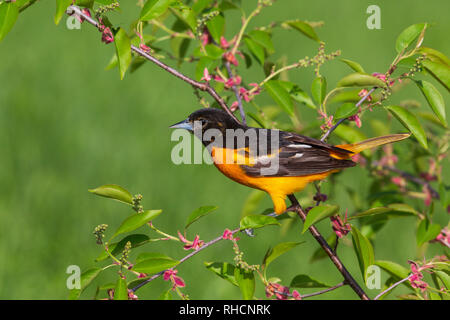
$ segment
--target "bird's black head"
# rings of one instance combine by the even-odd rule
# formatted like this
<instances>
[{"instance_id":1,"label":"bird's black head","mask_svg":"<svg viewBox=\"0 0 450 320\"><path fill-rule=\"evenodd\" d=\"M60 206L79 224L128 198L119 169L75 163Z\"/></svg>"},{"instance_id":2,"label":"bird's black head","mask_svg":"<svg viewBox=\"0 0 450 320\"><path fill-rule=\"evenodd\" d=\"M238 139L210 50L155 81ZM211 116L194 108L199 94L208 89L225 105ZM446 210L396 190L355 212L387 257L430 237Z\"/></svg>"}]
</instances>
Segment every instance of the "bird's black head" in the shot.
<instances>
[{"instance_id":1,"label":"bird's black head","mask_svg":"<svg viewBox=\"0 0 450 320\"><path fill-rule=\"evenodd\" d=\"M232 129L245 128L240 124L238 123L230 116L224 111L220 109L212 108L204 108L196 111L190 114L188 118L169 127L172 128L178 128L185 129L192 132L197 136L202 135L202 142L207 143L211 141L208 137L207 130L216 129L209 131L212 135L216 136L218 135L214 133L220 132L224 136L227 129Z\"/></svg>"}]
</instances>

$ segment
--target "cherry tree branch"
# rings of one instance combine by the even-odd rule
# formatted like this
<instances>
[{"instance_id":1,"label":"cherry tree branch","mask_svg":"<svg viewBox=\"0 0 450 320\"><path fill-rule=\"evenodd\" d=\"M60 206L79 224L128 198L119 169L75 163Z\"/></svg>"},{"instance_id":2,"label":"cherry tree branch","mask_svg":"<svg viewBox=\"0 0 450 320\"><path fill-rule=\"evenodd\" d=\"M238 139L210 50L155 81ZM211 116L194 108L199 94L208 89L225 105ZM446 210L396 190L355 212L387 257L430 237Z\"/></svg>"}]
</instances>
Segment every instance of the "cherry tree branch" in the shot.
<instances>
[{"instance_id":1,"label":"cherry tree branch","mask_svg":"<svg viewBox=\"0 0 450 320\"><path fill-rule=\"evenodd\" d=\"M308 294L301 295L302 300L303 299L308 298L314 296L320 295L334 290L343 286L347 284L347 282L345 281L342 282L332 287L316 292L315 292Z\"/></svg>"},{"instance_id":2,"label":"cherry tree branch","mask_svg":"<svg viewBox=\"0 0 450 320\"><path fill-rule=\"evenodd\" d=\"M207 248L220 241L224 240L223 235L223 234L205 243L200 247L197 250L193 251L181 259L180 259L178 264L175 266L169 269L167 269L155 274L148 279L147 279L139 284L133 288L132 289L133 292L136 292L138 289L161 276L168 270L172 270L176 268L181 264ZM233 235L240 231L240 227L231 231L232 236Z\"/></svg>"},{"instance_id":3,"label":"cherry tree branch","mask_svg":"<svg viewBox=\"0 0 450 320\"><path fill-rule=\"evenodd\" d=\"M234 83L232 87L232 88L235 94L238 104L242 121L243 124L246 125L246 118L243 106L241 97L238 89L236 85ZM227 70L228 76L230 78L234 77L231 69L229 61L225 62L225 66Z\"/></svg>"},{"instance_id":4,"label":"cherry tree branch","mask_svg":"<svg viewBox=\"0 0 450 320\"><path fill-rule=\"evenodd\" d=\"M327 242L320 233L316 227L313 224L309 229L309 231L332 261L338 270L342 275L344 277L345 281L355 292L362 300L370 300L368 296L351 275L345 267L340 259L337 255L330 247ZM291 202L295 207L297 213L300 218L304 222L306 219L306 214L300 205L295 195L292 194L288 196Z\"/></svg>"},{"instance_id":5,"label":"cherry tree branch","mask_svg":"<svg viewBox=\"0 0 450 320\"><path fill-rule=\"evenodd\" d=\"M385 290L383 291L374 298L374 300L377 300L382 296L396 287L402 283L408 280L412 275L413 274L407 275L409 276L395 283Z\"/></svg>"},{"instance_id":6,"label":"cherry tree branch","mask_svg":"<svg viewBox=\"0 0 450 320\"><path fill-rule=\"evenodd\" d=\"M161 68L178 78L184 81L194 87L202 91L207 92L210 96L216 100L220 107L226 111L236 122L241 123L236 117L230 110L225 102L219 94L206 82L205 83L196 81L162 62L143 50L131 44L131 50L146 59L152 62ZM71 5L73 6L69 6L66 12L70 15L75 14L81 17L89 23L94 26L98 28L99 24L96 20L82 12L77 6Z\"/></svg>"}]
</instances>

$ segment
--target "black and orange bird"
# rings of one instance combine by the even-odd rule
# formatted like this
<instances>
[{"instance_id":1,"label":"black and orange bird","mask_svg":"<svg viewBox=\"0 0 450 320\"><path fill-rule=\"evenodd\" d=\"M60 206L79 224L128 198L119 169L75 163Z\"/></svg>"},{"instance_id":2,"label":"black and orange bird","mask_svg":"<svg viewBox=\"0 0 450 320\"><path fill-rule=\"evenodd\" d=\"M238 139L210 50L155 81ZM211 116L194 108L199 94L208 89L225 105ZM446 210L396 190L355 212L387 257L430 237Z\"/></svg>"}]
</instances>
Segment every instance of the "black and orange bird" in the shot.
<instances>
[{"instance_id":1,"label":"black and orange bird","mask_svg":"<svg viewBox=\"0 0 450 320\"><path fill-rule=\"evenodd\" d=\"M394 134L373 138L357 143L332 146L322 141L290 132L273 129L265 129L249 127L237 122L223 110L212 108L196 110L187 119L173 125L169 128L179 128L188 130L198 137L209 150L215 166L227 177L241 184L267 192L273 201L275 213L279 215L286 211L285 197L301 190L308 184L314 181L321 180L333 173L357 164L351 160L352 156L370 148L402 140L410 136L410 134Z\"/></svg>"}]
</instances>

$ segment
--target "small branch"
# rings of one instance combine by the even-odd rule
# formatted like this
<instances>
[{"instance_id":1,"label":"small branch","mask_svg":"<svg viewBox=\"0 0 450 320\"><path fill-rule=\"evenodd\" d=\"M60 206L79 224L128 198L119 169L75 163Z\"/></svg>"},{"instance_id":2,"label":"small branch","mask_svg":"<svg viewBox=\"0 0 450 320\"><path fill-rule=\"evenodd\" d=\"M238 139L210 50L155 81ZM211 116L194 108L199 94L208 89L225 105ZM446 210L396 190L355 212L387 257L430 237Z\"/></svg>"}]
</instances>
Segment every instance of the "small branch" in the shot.
<instances>
[{"instance_id":1,"label":"small branch","mask_svg":"<svg viewBox=\"0 0 450 320\"><path fill-rule=\"evenodd\" d=\"M326 132L320 140L323 141L325 141L332 132L341 124L346 120L349 118L342 118L333 126ZM376 90L376 87L374 87L364 96L361 98L355 106L358 107Z\"/></svg>"},{"instance_id":2,"label":"small branch","mask_svg":"<svg viewBox=\"0 0 450 320\"><path fill-rule=\"evenodd\" d=\"M180 262L175 266L169 269L164 270L156 274L155 274L148 279L137 285L136 287L132 288L132 291L135 292L140 288L150 282L156 279L164 274L167 270L171 270L178 267L178 266L198 253L223 239L223 235L220 235L220 236L204 244L198 249L190 253L178 261ZM241 230L238 227L237 229L230 231L233 235Z\"/></svg>"},{"instance_id":3,"label":"small branch","mask_svg":"<svg viewBox=\"0 0 450 320\"><path fill-rule=\"evenodd\" d=\"M323 294L334 290L343 286L347 284L346 281L344 281L332 287L316 292L308 294L302 295L301 296L302 299L306 298Z\"/></svg>"},{"instance_id":4,"label":"small branch","mask_svg":"<svg viewBox=\"0 0 450 320\"><path fill-rule=\"evenodd\" d=\"M439 193L434 189L431 186L429 182L423 179L401 170L394 167L383 165L380 166L378 161L373 161L373 165L376 167L379 166L383 169L393 172L414 183L422 186L426 186L430 192L433 198L438 199L440 199Z\"/></svg>"},{"instance_id":5,"label":"small branch","mask_svg":"<svg viewBox=\"0 0 450 320\"><path fill-rule=\"evenodd\" d=\"M189 84L194 87L202 91L206 92L217 101L217 102L236 122L240 123L236 117L229 109L226 103L220 96L208 83L204 83L196 81L188 77L180 72L165 64L148 53L133 45L131 45L131 50L165 70L173 75ZM83 13L78 7L71 5L73 6L69 6L66 12L69 14L73 14L74 13L82 17L89 23L98 28L99 24L97 21Z\"/></svg>"},{"instance_id":6,"label":"small branch","mask_svg":"<svg viewBox=\"0 0 450 320\"><path fill-rule=\"evenodd\" d=\"M32 0L23 5L19 8L19 13L23 12L25 10L32 5L38 1L36 0Z\"/></svg>"},{"instance_id":7,"label":"small branch","mask_svg":"<svg viewBox=\"0 0 450 320\"><path fill-rule=\"evenodd\" d=\"M331 249L326 241L314 225L309 228L310 232L315 239L330 258L336 267L342 275L344 277L345 281L355 292L362 300L370 300L367 295L347 270L335 252ZM301 220L304 222L306 218L306 214L303 210L294 194L288 196L293 205L295 205L297 213Z\"/></svg>"},{"instance_id":8,"label":"small branch","mask_svg":"<svg viewBox=\"0 0 450 320\"><path fill-rule=\"evenodd\" d=\"M243 106L241 97L238 89L236 85L233 85L232 88L235 94L238 104L242 121L243 124L246 125L246 118ZM225 66L227 70L228 76L230 78L234 77L231 69L229 61L225 62Z\"/></svg>"},{"instance_id":9,"label":"small branch","mask_svg":"<svg viewBox=\"0 0 450 320\"><path fill-rule=\"evenodd\" d=\"M382 296L396 287L402 283L408 280L411 276L410 274L409 276L395 283L385 290L383 291L374 298L374 300L377 300Z\"/></svg>"}]
</instances>

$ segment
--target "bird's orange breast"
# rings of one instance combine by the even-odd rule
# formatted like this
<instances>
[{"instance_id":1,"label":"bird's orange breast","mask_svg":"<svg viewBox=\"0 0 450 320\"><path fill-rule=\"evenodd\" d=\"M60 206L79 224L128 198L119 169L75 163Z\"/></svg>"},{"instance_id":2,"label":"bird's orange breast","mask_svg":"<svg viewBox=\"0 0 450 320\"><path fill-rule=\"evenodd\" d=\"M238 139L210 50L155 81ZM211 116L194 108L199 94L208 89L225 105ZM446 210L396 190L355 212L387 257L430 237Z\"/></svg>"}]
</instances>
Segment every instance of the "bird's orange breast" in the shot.
<instances>
[{"instance_id":1,"label":"bird's orange breast","mask_svg":"<svg viewBox=\"0 0 450 320\"><path fill-rule=\"evenodd\" d=\"M241 184L267 192L271 197L274 204L275 212L279 214L283 213L286 209L285 199L287 195L300 191L309 183L316 180L320 180L325 178L334 171L305 176L273 177L256 177L247 175L240 165L247 165L251 166L253 161L238 150L233 150L221 148L213 148L211 154L215 166L227 177Z\"/></svg>"}]
</instances>

